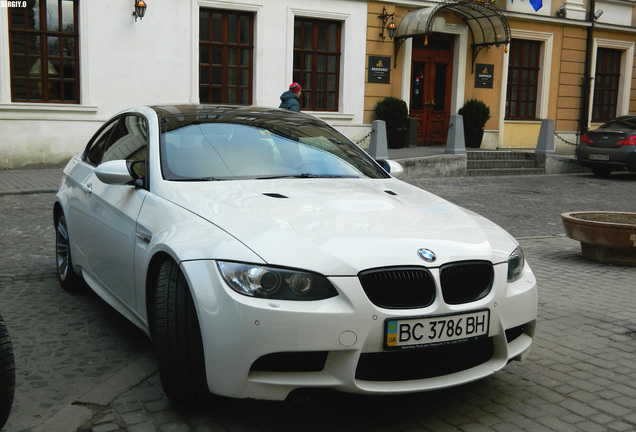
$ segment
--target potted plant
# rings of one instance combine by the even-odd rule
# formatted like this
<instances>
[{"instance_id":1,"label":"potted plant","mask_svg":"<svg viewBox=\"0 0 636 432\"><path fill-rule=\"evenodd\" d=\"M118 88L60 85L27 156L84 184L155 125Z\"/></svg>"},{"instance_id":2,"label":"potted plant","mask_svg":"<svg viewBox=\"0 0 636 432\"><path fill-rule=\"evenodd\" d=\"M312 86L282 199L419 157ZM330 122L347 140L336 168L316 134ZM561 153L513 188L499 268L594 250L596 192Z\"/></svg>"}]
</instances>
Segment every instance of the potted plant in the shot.
<instances>
[{"instance_id":1,"label":"potted plant","mask_svg":"<svg viewBox=\"0 0 636 432\"><path fill-rule=\"evenodd\" d=\"M490 116L490 108L483 102L476 99L468 99L464 106L458 110L458 114L462 115L463 119L465 140L465 144L467 148L480 148L484 131L484 127Z\"/></svg>"},{"instance_id":2,"label":"potted plant","mask_svg":"<svg viewBox=\"0 0 636 432\"><path fill-rule=\"evenodd\" d=\"M406 146L408 142L408 132L407 128L408 108L404 100L392 97L386 97L378 102L375 109L376 115L379 120L383 120L386 124L388 148L402 148Z\"/></svg>"}]
</instances>

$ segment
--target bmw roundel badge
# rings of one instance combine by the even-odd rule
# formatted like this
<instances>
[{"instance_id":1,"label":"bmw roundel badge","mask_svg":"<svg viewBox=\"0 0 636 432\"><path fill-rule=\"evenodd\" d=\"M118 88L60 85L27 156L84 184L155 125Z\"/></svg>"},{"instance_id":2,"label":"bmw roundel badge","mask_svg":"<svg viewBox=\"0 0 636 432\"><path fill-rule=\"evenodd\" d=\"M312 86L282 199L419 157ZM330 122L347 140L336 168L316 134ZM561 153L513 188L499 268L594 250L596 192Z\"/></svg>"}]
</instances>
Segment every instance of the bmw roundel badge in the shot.
<instances>
[{"instance_id":1,"label":"bmw roundel badge","mask_svg":"<svg viewBox=\"0 0 636 432\"><path fill-rule=\"evenodd\" d=\"M425 261L429 263L433 263L436 259L436 256L434 252L428 249L423 248L418 250L418 255Z\"/></svg>"}]
</instances>

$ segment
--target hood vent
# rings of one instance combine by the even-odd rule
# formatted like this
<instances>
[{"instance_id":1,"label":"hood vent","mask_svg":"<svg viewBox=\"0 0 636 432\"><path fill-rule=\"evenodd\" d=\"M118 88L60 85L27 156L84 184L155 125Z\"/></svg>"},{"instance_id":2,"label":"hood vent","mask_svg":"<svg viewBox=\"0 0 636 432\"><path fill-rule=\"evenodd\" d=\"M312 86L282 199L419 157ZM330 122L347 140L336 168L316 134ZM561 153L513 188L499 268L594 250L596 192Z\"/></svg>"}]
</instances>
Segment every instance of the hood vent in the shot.
<instances>
[{"instance_id":1,"label":"hood vent","mask_svg":"<svg viewBox=\"0 0 636 432\"><path fill-rule=\"evenodd\" d=\"M263 195L268 196L274 198L288 198L287 196L277 193L263 193Z\"/></svg>"}]
</instances>

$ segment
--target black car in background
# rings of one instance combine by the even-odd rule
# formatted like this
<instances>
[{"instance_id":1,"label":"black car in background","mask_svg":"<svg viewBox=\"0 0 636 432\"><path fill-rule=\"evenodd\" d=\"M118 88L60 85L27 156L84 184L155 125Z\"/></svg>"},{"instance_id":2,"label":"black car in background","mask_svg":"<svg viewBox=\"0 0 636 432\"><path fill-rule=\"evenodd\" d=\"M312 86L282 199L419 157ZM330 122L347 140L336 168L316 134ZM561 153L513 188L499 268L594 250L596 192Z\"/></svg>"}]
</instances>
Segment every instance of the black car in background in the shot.
<instances>
[{"instance_id":1,"label":"black car in background","mask_svg":"<svg viewBox=\"0 0 636 432\"><path fill-rule=\"evenodd\" d=\"M607 176L613 171L626 171L636 172L636 116L621 116L604 124L597 129L588 131L582 136L580 145L576 148L576 156L578 161L582 166L590 168L595 175L602 176Z\"/></svg>"},{"instance_id":2,"label":"black car in background","mask_svg":"<svg viewBox=\"0 0 636 432\"><path fill-rule=\"evenodd\" d=\"M13 351L7 328L1 315L0 318L0 430L5 425L12 407L15 387L15 371Z\"/></svg>"}]
</instances>

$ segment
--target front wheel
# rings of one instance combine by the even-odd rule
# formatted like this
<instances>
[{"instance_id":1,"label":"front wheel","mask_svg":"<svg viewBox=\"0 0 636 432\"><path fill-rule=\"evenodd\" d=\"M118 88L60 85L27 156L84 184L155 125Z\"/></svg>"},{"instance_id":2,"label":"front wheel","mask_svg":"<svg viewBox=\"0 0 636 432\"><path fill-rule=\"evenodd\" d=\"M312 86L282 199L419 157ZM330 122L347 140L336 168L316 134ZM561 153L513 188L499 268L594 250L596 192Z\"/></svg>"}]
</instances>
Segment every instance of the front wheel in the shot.
<instances>
[{"instance_id":1,"label":"front wheel","mask_svg":"<svg viewBox=\"0 0 636 432\"><path fill-rule=\"evenodd\" d=\"M60 285L66 290L72 291L78 288L81 283L80 277L74 271L71 256L71 246L65 216L62 212L55 218L56 250L56 262L57 274Z\"/></svg>"},{"instance_id":2,"label":"front wheel","mask_svg":"<svg viewBox=\"0 0 636 432\"><path fill-rule=\"evenodd\" d=\"M12 407L15 389L15 366L12 346L6 326L2 316L0 316L0 430L5 425Z\"/></svg>"},{"instance_id":3,"label":"front wheel","mask_svg":"<svg viewBox=\"0 0 636 432\"><path fill-rule=\"evenodd\" d=\"M160 267L156 282L156 287L154 307L153 338L158 361L159 372L164 392L172 401L200 401L208 399L210 395L207 384L203 346L199 323L191 293L185 277L177 264L171 260L166 260Z\"/></svg>"}]
</instances>

